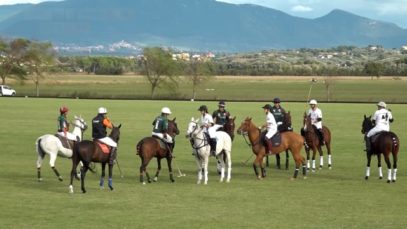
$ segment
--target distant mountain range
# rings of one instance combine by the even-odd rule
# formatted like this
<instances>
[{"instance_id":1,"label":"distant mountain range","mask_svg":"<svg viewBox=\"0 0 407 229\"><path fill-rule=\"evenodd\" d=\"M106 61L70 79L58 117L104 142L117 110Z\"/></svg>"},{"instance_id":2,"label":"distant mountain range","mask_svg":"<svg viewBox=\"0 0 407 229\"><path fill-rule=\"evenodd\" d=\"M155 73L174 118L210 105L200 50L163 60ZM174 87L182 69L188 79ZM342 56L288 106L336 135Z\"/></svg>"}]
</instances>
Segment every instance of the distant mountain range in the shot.
<instances>
[{"instance_id":1,"label":"distant mountain range","mask_svg":"<svg viewBox=\"0 0 407 229\"><path fill-rule=\"evenodd\" d=\"M122 42L137 46L167 46L184 50L237 52L270 49L312 48L324 48L342 45L365 46L372 45L380 45L387 48L397 48L407 44L407 30L401 28L394 24L365 18L340 10L335 10L320 18L310 19L295 17L274 9L248 4L238 5L219 2L212 0L66 0L62 2L46 2L35 5L0 6L0 37L23 37L31 39L52 41L55 45L87 46L106 45Z\"/></svg>"}]
</instances>

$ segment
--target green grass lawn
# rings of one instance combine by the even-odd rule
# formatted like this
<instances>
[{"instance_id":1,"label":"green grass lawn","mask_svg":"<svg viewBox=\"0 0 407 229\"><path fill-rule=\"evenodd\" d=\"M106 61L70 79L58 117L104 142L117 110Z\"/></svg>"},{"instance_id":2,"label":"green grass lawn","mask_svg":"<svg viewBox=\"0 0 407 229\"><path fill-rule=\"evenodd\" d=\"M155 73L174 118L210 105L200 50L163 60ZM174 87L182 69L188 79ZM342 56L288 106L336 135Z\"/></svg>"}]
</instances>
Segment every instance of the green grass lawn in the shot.
<instances>
[{"instance_id":1,"label":"green grass lawn","mask_svg":"<svg viewBox=\"0 0 407 229\"><path fill-rule=\"evenodd\" d=\"M261 101L270 100L277 95L285 101L306 101L311 85L310 81L311 77L246 77L216 77L198 86L196 90L196 100L217 100L222 99L238 101ZM40 96L49 97L76 98L135 99L151 99L151 86L144 77L128 75L122 76L69 75L55 75L42 79L40 86ZM376 102L380 100L396 103L407 103L407 80L394 80L389 77L371 80L367 77L363 78L350 77L332 78L330 89L330 95L328 99L326 86L324 82L325 78L321 77L312 87L311 96L319 101L344 102ZM177 89L170 89L163 85L156 91L156 99L187 100L192 99L192 84L187 78L179 77ZM25 81L25 84L11 83L17 92L17 96L27 96L31 97L36 95L35 86L29 81Z\"/></svg>"},{"instance_id":2,"label":"green grass lawn","mask_svg":"<svg viewBox=\"0 0 407 229\"><path fill-rule=\"evenodd\" d=\"M232 183L219 183L214 158L210 160L209 182L208 186L196 185L196 167L189 142L184 136L190 117L198 117L198 107L205 103L212 111L216 108L217 102L116 100L48 99L15 98L0 98L0 106L2 125L0 129L1 158L2 166L0 178L0 228L214 228L404 228L407 223L404 213L407 208L407 164L404 154L406 149L407 106L390 104L395 120L391 129L399 135L401 143L397 183L390 184L378 179L376 158L372 160L371 178L368 182L364 180L365 167L366 163L363 138L360 132L363 114L372 114L376 108L375 104L337 104L320 103L326 125L331 128L333 139L333 170L325 168L309 175L305 181L300 173L298 180L290 181L294 163L290 157L290 171L274 169L274 157L265 179L260 181L256 179L251 165L253 157L247 165L241 164L250 157L251 151L241 136L236 135L232 150ZM80 191L79 181L74 182L75 194L68 194L69 174L72 161L58 157L56 165L64 178L64 182L59 182L49 166L47 156L42 170L44 182L37 182L36 167L35 139L41 135L55 132L58 109L63 104L70 108L69 119L81 114L89 125L99 106L107 107L111 120L116 124L122 123L122 129L118 157L125 178L120 178L118 169L114 170L114 191L98 189L100 166L97 174L88 174L86 183L88 192L84 195ZM165 162L158 182L143 186L139 182L139 172L140 160L135 151L136 144L142 137L149 136L152 128L151 123L162 107L168 105L173 113L170 118L176 117L181 133L176 139L175 163L188 176L177 178L175 183L170 183ZM263 102L227 102L227 109L236 117L237 127L246 116L252 117L257 126L264 122ZM302 114L306 107L304 103L282 103L284 107L292 112L294 128L298 132L302 123ZM148 165L149 173L154 173L157 164L155 160ZM91 129L85 132L85 139L90 139ZM388 172L384 165L384 177ZM275 94L270 91L270 99Z\"/></svg>"}]
</instances>

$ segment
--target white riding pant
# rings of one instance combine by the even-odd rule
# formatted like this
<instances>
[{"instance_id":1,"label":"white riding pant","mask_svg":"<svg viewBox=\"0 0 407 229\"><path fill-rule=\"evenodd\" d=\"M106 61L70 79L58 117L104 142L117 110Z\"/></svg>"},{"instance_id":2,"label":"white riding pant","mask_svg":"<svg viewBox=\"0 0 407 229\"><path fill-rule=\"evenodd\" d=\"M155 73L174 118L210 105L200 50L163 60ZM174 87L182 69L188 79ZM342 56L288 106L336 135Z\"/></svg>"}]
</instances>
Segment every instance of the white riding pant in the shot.
<instances>
[{"instance_id":1,"label":"white riding pant","mask_svg":"<svg viewBox=\"0 0 407 229\"><path fill-rule=\"evenodd\" d=\"M99 140L99 141L108 145L112 147L117 147L117 143L114 141L109 137L105 137L97 140Z\"/></svg>"},{"instance_id":2,"label":"white riding pant","mask_svg":"<svg viewBox=\"0 0 407 229\"><path fill-rule=\"evenodd\" d=\"M172 144L170 143L173 143L173 140L171 136L167 134L165 139L164 135L165 134L159 133L152 132L152 136L156 136L163 140L164 142Z\"/></svg>"},{"instance_id":3,"label":"white riding pant","mask_svg":"<svg viewBox=\"0 0 407 229\"><path fill-rule=\"evenodd\" d=\"M73 134L69 132L66 132L66 136L64 132L57 132L58 135L64 137L68 139L68 140L77 141L77 137Z\"/></svg>"},{"instance_id":4,"label":"white riding pant","mask_svg":"<svg viewBox=\"0 0 407 229\"><path fill-rule=\"evenodd\" d=\"M369 137L370 137L374 135L379 132L384 131L390 131L390 127L386 125L377 125L369 131L366 136Z\"/></svg>"},{"instance_id":5,"label":"white riding pant","mask_svg":"<svg viewBox=\"0 0 407 229\"><path fill-rule=\"evenodd\" d=\"M277 130L277 126L274 127L274 126L270 128L269 127L266 134L266 138L270 139L272 136L276 134Z\"/></svg>"}]
</instances>

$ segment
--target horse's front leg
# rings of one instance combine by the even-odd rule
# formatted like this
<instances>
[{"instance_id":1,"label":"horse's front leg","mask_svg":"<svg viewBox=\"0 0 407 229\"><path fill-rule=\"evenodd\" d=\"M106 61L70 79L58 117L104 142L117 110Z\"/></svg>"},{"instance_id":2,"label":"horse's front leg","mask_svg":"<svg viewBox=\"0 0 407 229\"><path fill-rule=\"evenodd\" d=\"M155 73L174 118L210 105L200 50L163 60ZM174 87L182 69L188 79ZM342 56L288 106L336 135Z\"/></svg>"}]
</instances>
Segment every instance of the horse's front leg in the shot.
<instances>
[{"instance_id":1,"label":"horse's front leg","mask_svg":"<svg viewBox=\"0 0 407 229\"><path fill-rule=\"evenodd\" d=\"M324 162L323 157L323 151L321 146L317 146L319 147L317 148L320 156L320 162L319 160L320 164L319 169L321 170L323 167Z\"/></svg>"},{"instance_id":2,"label":"horse's front leg","mask_svg":"<svg viewBox=\"0 0 407 229\"><path fill-rule=\"evenodd\" d=\"M79 163L78 159L75 157L73 157L72 160L72 165L70 181L69 189L69 193L74 193L73 186L73 182L74 176L76 179L77 175L77 171L76 170L77 166Z\"/></svg>"},{"instance_id":3,"label":"horse's front leg","mask_svg":"<svg viewBox=\"0 0 407 229\"><path fill-rule=\"evenodd\" d=\"M224 151L217 157L219 157L221 170L220 171L220 177L219 182L223 182L225 177L225 159L224 154L225 152Z\"/></svg>"},{"instance_id":4,"label":"horse's front leg","mask_svg":"<svg viewBox=\"0 0 407 229\"><path fill-rule=\"evenodd\" d=\"M197 170L197 184L200 184L202 180L202 178L204 174L204 169L203 160L204 159L200 160L198 155L196 152L195 156L195 160L197 164L198 169Z\"/></svg>"},{"instance_id":5,"label":"horse's front leg","mask_svg":"<svg viewBox=\"0 0 407 229\"><path fill-rule=\"evenodd\" d=\"M161 158L157 157L157 170L154 178L153 179L154 182L157 182L158 181L158 177L161 170Z\"/></svg>"},{"instance_id":6,"label":"horse's front leg","mask_svg":"<svg viewBox=\"0 0 407 229\"><path fill-rule=\"evenodd\" d=\"M397 170L397 163L398 157L397 159L397 154L393 152L392 154L393 156L393 177L392 182L396 182Z\"/></svg>"},{"instance_id":7,"label":"horse's front leg","mask_svg":"<svg viewBox=\"0 0 407 229\"><path fill-rule=\"evenodd\" d=\"M305 142L305 145L306 158L307 162L307 169L308 171L311 167L310 162L310 149L308 145L307 146Z\"/></svg>"},{"instance_id":8,"label":"horse's front leg","mask_svg":"<svg viewBox=\"0 0 407 229\"><path fill-rule=\"evenodd\" d=\"M311 166L312 172L315 172L316 168L316 162L315 158L316 156L316 152L317 150L315 146L313 147L312 148L313 153L312 156L312 168Z\"/></svg>"},{"instance_id":9,"label":"horse's front leg","mask_svg":"<svg viewBox=\"0 0 407 229\"><path fill-rule=\"evenodd\" d=\"M231 152L227 152L227 158L226 156L227 164L227 178L226 182L229 183L231 179L232 162L231 159Z\"/></svg>"},{"instance_id":10,"label":"horse's front leg","mask_svg":"<svg viewBox=\"0 0 407 229\"><path fill-rule=\"evenodd\" d=\"M381 162L381 154L378 154L377 157L378 161L378 165L379 179L382 179L383 177L382 167Z\"/></svg>"},{"instance_id":11,"label":"horse's front leg","mask_svg":"<svg viewBox=\"0 0 407 229\"><path fill-rule=\"evenodd\" d=\"M102 170L100 180L100 184L99 182L100 189L104 189L104 185L105 171L106 163L102 163L101 166Z\"/></svg>"},{"instance_id":12,"label":"horse's front leg","mask_svg":"<svg viewBox=\"0 0 407 229\"><path fill-rule=\"evenodd\" d=\"M43 180L41 176L41 169L42 163L44 158L42 156L38 155L38 158L36 163L37 165L37 177L39 182Z\"/></svg>"},{"instance_id":13,"label":"horse's front leg","mask_svg":"<svg viewBox=\"0 0 407 229\"><path fill-rule=\"evenodd\" d=\"M253 168L256 176L260 181L262 178L262 174L259 174L258 167L259 165L261 169L262 168L262 164L264 156L265 155L261 156L259 155L261 154L257 154L256 157L255 161L253 163Z\"/></svg>"},{"instance_id":14,"label":"horse's front leg","mask_svg":"<svg viewBox=\"0 0 407 229\"><path fill-rule=\"evenodd\" d=\"M372 156L369 152L365 153L367 154L367 164L365 176L365 180L369 180L368 179L370 175L370 170L371 156Z\"/></svg>"},{"instance_id":15,"label":"horse's front leg","mask_svg":"<svg viewBox=\"0 0 407 229\"><path fill-rule=\"evenodd\" d=\"M174 177L173 179L172 165L171 161L172 163L172 157L171 155L167 155L166 160L167 158L167 163L169 171L170 180L171 182L175 182Z\"/></svg>"},{"instance_id":16,"label":"horse's front leg","mask_svg":"<svg viewBox=\"0 0 407 229\"><path fill-rule=\"evenodd\" d=\"M289 168L289 151L288 150L285 151L286 153L285 169L288 170Z\"/></svg>"},{"instance_id":17,"label":"horse's front leg","mask_svg":"<svg viewBox=\"0 0 407 229\"><path fill-rule=\"evenodd\" d=\"M85 185L85 181L86 173L88 169L89 163L85 162L83 167L81 169L81 189L83 193L86 193Z\"/></svg>"},{"instance_id":18,"label":"horse's front leg","mask_svg":"<svg viewBox=\"0 0 407 229\"><path fill-rule=\"evenodd\" d=\"M279 154L276 154L275 158L276 156L276 165L277 169L281 169L281 162L280 164L281 159L280 161L281 158ZM268 164L268 155L267 157L267 160L266 160ZM267 164L266 167L269 167Z\"/></svg>"}]
</instances>

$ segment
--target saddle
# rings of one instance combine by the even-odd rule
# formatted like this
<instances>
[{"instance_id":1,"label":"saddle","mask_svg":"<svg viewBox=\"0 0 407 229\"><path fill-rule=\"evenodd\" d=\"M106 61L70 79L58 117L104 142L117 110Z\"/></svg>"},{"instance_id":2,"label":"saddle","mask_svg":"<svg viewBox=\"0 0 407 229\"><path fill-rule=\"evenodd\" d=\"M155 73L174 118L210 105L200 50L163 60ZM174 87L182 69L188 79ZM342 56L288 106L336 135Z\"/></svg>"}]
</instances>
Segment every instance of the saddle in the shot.
<instances>
[{"instance_id":1,"label":"saddle","mask_svg":"<svg viewBox=\"0 0 407 229\"><path fill-rule=\"evenodd\" d=\"M94 140L95 144L96 142L97 144L104 154L109 154L110 152L111 147L106 144L101 142L102 141Z\"/></svg>"},{"instance_id":2,"label":"saddle","mask_svg":"<svg viewBox=\"0 0 407 229\"><path fill-rule=\"evenodd\" d=\"M159 144L161 149L164 150L168 150L169 148L169 147L168 143L164 142L164 140L163 140L157 136L151 136L156 139L157 139L157 140Z\"/></svg>"},{"instance_id":3,"label":"saddle","mask_svg":"<svg viewBox=\"0 0 407 229\"><path fill-rule=\"evenodd\" d=\"M69 149L71 149L72 150L74 146L74 142L72 140L68 140L68 139L57 134L53 135L58 138L61 142L64 148Z\"/></svg>"},{"instance_id":4,"label":"saddle","mask_svg":"<svg viewBox=\"0 0 407 229\"><path fill-rule=\"evenodd\" d=\"M272 136L272 138L270 140L272 144L273 147L277 147L280 146L282 138L281 139L281 135L280 132L276 132L276 134ZM266 141L266 136L265 138L266 132L262 132L262 137L261 137L263 141L265 144L265 146L267 146Z\"/></svg>"}]
</instances>

